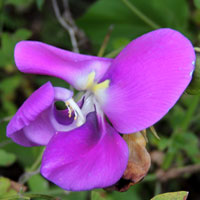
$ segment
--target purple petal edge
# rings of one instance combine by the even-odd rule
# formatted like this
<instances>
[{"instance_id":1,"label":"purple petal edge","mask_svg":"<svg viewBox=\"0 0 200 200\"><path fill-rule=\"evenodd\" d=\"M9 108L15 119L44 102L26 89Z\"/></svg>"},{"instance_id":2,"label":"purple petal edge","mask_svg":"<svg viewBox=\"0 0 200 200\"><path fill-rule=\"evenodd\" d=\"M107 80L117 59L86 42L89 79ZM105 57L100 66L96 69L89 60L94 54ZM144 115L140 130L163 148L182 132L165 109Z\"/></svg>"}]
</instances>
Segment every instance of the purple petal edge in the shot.
<instances>
[{"instance_id":1,"label":"purple petal edge","mask_svg":"<svg viewBox=\"0 0 200 200\"><path fill-rule=\"evenodd\" d=\"M195 54L194 49L191 43L187 38L177 31L165 28L166 29L159 29L148 33L134 40L123 49L120 54L116 57L102 81L108 79L110 80L110 86L106 91L106 95L98 97L101 102L104 111L115 128L122 133L133 133L149 127L154 124L164 116L174 105L180 97L188 85L191 80L195 62Z\"/></svg>"},{"instance_id":2,"label":"purple petal edge","mask_svg":"<svg viewBox=\"0 0 200 200\"><path fill-rule=\"evenodd\" d=\"M41 168L41 173L44 177L66 190L77 191L88 190L110 186L119 180L123 174L126 168L128 160L128 148L126 143L120 135L108 124L106 124L106 134L102 133L105 129L96 124L95 113L90 113L87 117L87 122L83 126L68 132L60 132L53 136L53 137L48 144L43 156Z\"/></svg>"},{"instance_id":3,"label":"purple petal edge","mask_svg":"<svg viewBox=\"0 0 200 200\"><path fill-rule=\"evenodd\" d=\"M14 53L15 61L18 68L21 72L28 73L37 74L54 76L62 79L68 82L76 88L79 89L85 89L84 87L87 82L87 78L89 74L93 71L97 74L96 75L95 80L100 80L106 72L112 61L112 59L106 58L102 58L93 56L83 55L76 53L57 48L47 44L41 42L31 41L22 41L16 44Z\"/></svg>"}]
</instances>

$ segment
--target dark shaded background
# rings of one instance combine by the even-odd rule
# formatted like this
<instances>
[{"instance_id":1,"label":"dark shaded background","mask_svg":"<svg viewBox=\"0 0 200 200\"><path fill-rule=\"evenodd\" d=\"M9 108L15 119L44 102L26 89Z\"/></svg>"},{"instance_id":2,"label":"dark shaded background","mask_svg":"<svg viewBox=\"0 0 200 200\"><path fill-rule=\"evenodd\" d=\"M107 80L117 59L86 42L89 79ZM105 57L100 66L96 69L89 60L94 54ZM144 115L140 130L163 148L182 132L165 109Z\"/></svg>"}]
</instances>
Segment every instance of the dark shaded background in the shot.
<instances>
[{"instance_id":1,"label":"dark shaded background","mask_svg":"<svg viewBox=\"0 0 200 200\"><path fill-rule=\"evenodd\" d=\"M0 51L0 176L6 177L17 182L25 171L34 169L33 163L37 160L41 150L41 147L28 148L22 147L11 142L6 136L6 126L10 118L29 95L42 84L50 80L54 86L58 86L69 87L67 83L59 79L45 76L28 75L18 72L15 66L13 58L13 52L15 44L21 40L37 40L60 47L64 49L72 50L71 42L67 30L60 25L56 17L50 0L0 0L0 38L1 42ZM200 182L200 155L199 148L200 126L200 116L199 95L193 96L184 94L175 107L158 123L155 126L161 139L160 141L153 136L152 133L148 132L149 143L148 148L152 155L152 166L149 173L142 182L131 188L128 192L122 193L114 192L106 193L102 190L97 190L107 198L113 200L123 199L124 200L147 200L160 193L184 190L190 192L188 199L195 200L200 200L200 192L199 188ZM72 18L68 21L75 30L80 52L87 54L97 55L110 25L114 25L104 56L112 57L116 56L120 49L136 37L154 29L155 28L147 24L126 6L122 0L70 0L69 5ZM140 10L145 15L160 27L169 27L178 30L188 37L196 47L200 45L200 0L131 0L129 1ZM64 199L76 199L81 200L90 199L90 192L67 193L45 180L38 173L24 182L27 187L27 192L33 192L52 195ZM3 188L10 180L0 178L0 200L2 195L9 194L14 194L17 192L11 187ZM64 1L58 0L60 11L63 15L67 9L63 5ZM69 16L64 16L65 21L69 19Z\"/></svg>"}]
</instances>

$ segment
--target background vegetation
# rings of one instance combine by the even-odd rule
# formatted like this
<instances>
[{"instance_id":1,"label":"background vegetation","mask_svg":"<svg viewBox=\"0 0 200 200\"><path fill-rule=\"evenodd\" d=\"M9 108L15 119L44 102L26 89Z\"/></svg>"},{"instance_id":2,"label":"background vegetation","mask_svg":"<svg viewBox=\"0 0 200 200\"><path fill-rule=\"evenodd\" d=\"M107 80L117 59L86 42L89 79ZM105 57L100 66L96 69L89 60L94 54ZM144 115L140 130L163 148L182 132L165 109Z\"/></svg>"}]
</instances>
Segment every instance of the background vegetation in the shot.
<instances>
[{"instance_id":1,"label":"background vegetation","mask_svg":"<svg viewBox=\"0 0 200 200\"><path fill-rule=\"evenodd\" d=\"M104 53L104 56L113 57L128 43L133 39L147 32L160 27L169 27L178 30L187 36L195 46L200 46L200 0L194 0L82 0L71 0L67 6L66 1L57 0L60 12L56 17L51 0L0 0L0 177L0 199L5 195L17 194L21 188L20 183L25 185L22 190L26 190L28 200L34 193L54 196L66 200L85 200L90 199L90 192L67 192L50 183L41 176L37 171L41 155L41 147L25 148L14 143L6 137L6 127L9 120L15 113L19 107L30 94L41 85L49 80L56 86L68 87L67 83L59 79L45 76L28 75L20 73L15 66L13 56L14 45L21 40L37 40L69 50L78 50L82 53L95 55ZM200 153L199 149L200 137L200 99L199 95L193 95L184 94L177 104L155 127L161 139L161 140L156 139L149 131L147 136L149 140L148 147L152 157L152 165L149 173L142 182L132 187L125 193L113 192L107 193L102 190L97 190L97 193L93 193L93 199L128 200L147 200L160 193L183 190L190 192L188 199L195 200L200 200L200 192L199 188L200 182ZM72 45L71 39L68 33L69 29L73 31L72 38L74 33L78 45ZM104 42L106 48L101 48L106 34L109 39L108 43ZM63 19L65 25L61 25Z\"/></svg>"}]
</instances>

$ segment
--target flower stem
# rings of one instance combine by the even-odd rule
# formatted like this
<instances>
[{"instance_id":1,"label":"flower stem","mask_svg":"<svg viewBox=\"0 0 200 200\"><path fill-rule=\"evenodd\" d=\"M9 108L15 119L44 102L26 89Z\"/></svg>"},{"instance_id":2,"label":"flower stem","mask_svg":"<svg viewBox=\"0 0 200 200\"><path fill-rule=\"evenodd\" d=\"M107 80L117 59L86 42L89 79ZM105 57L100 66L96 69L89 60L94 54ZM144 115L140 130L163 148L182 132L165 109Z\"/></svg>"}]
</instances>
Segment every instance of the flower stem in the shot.
<instances>
[{"instance_id":1,"label":"flower stem","mask_svg":"<svg viewBox=\"0 0 200 200\"><path fill-rule=\"evenodd\" d=\"M157 29L161 27L158 25L150 19L143 13L131 3L127 0L121 0L130 10L142 20L148 25L154 29Z\"/></svg>"},{"instance_id":2,"label":"flower stem","mask_svg":"<svg viewBox=\"0 0 200 200\"><path fill-rule=\"evenodd\" d=\"M42 149L38 155L35 161L31 167L23 174L19 177L19 183L24 184L34 175L38 174L40 171L39 165L40 165L42 159L43 151L44 153L44 148L42 148Z\"/></svg>"},{"instance_id":3,"label":"flower stem","mask_svg":"<svg viewBox=\"0 0 200 200\"><path fill-rule=\"evenodd\" d=\"M154 190L154 196L155 196L161 193L162 187L161 183L158 179L155 184L155 190L154 188L155 192Z\"/></svg>"},{"instance_id":4,"label":"flower stem","mask_svg":"<svg viewBox=\"0 0 200 200\"><path fill-rule=\"evenodd\" d=\"M42 149L38 155L34 163L33 164L33 165L27 170L31 172L36 170L39 166L39 165L41 162L44 150L44 148L42 148Z\"/></svg>"}]
</instances>

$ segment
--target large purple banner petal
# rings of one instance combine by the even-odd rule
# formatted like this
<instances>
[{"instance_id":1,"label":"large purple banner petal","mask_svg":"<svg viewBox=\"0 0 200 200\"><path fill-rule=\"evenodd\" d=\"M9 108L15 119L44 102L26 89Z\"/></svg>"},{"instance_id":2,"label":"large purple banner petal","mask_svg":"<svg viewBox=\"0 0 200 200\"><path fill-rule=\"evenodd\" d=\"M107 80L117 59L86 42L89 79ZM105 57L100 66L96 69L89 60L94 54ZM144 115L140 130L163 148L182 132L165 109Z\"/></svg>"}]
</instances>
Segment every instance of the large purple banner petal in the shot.
<instances>
[{"instance_id":1,"label":"large purple banner petal","mask_svg":"<svg viewBox=\"0 0 200 200\"><path fill-rule=\"evenodd\" d=\"M190 41L179 32L169 29L160 29L146 34L134 40L123 49L113 62L103 80L110 79L110 86L106 91L106 95L97 97L103 103L103 109L115 128L120 132L125 133L130 133L139 131L152 125L162 118L177 101L191 80L195 61L195 54L194 49Z\"/></svg>"}]
</instances>

